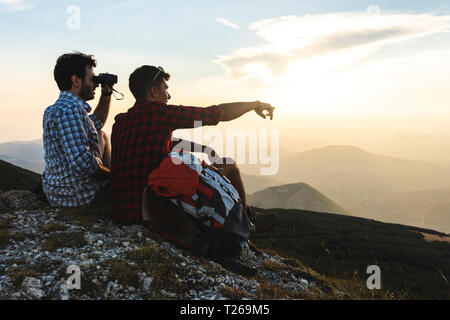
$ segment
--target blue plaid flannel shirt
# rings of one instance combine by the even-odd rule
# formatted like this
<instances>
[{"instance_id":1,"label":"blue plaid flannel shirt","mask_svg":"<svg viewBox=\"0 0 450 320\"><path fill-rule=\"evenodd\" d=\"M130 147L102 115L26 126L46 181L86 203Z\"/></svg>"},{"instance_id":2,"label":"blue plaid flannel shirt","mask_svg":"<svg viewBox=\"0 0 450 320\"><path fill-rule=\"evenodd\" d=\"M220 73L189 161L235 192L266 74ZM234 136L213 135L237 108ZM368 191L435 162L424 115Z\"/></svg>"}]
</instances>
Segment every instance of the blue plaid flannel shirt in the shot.
<instances>
[{"instance_id":1,"label":"blue plaid flannel shirt","mask_svg":"<svg viewBox=\"0 0 450 320\"><path fill-rule=\"evenodd\" d=\"M43 120L43 137L45 153L45 167L42 177L43 189L51 205L55 207L75 207L89 204L94 198L97 191L106 184L106 181L91 176L99 168L98 164L102 163L98 138L98 131L105 125L95 114L87 115L92 109L83 99L67 91L62 91L56 103L45 109Z\"/></svg>"}]
</instances>

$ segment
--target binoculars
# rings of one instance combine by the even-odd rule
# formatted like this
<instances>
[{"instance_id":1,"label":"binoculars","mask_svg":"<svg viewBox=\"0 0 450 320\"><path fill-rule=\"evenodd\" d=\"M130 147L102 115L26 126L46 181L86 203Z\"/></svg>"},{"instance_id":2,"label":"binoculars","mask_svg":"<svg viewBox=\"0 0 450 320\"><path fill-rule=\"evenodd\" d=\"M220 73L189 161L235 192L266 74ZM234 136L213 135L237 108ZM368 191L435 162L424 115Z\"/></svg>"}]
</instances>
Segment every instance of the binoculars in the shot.
<instances>
[{"instance_id":1,"label":"binoculars","mask_svg":"<svg viewBox=\"0 0 450 320\"><path fill-rule=\"evenodd\" d=\"M113 85L117 83L118 79L117 75L106 73L101 73L97 76L93 76L92 81L96 84L105 84L111 86L109 87L113 87Z\"/></svg>"}]
</instances>

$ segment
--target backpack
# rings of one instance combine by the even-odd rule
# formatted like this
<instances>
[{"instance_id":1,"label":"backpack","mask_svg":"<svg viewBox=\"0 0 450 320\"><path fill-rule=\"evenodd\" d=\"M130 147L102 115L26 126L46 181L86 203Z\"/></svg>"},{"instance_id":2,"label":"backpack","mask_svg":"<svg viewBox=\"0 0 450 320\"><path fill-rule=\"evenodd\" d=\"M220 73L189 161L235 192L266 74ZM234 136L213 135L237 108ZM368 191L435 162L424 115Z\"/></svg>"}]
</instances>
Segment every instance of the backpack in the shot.
<instances>
[{"instance_id":1,"label":"backpack","mask_svg":"<svg viewBox=\"0 0 450 320\"><path fill-rule=\"evenodd\" d=\"M254 228L243 209L242 202L238 193L227 178L221 175L216 168L210 166L203 161L198 160L193 154L183 152L172 152L161 162L160 166L149 174L147 186L144 191L142 205L143 221L147 222L163 236L178 245L219 262L224 262L223 259L235 257L248 250L248 238L254 232Z\"/></svg>"}]
</instances>

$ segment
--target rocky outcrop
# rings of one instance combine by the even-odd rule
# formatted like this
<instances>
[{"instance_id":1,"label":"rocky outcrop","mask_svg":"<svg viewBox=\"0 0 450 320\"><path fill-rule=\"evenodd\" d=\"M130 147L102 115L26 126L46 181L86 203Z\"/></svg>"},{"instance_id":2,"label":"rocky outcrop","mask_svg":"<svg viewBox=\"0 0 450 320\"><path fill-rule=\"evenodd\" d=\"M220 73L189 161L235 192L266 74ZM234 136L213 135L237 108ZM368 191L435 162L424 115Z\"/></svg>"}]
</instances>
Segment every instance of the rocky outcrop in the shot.
<instances>
[{"instance_id":1,"label":"rocky outcrop","mask_svg":"<svg viewBox=\"0 0 450 320\"><path fill-rule=\"evenodd\" d=\"M263 252L247 251L241 255L240 262L257 268L257 275L250 277L237 274L212 261L194 255L188 251L178 248L142 226L119 226L110 221L108 208L95 210L77 209L55 209L44 206L31 192L14 190L4 193L0 198L3 207L0 211L0 299L209 299L298 299L320 296L327 288L311 270L306 270L298 261L286 259Z\"/></svg>"}]
</instances>

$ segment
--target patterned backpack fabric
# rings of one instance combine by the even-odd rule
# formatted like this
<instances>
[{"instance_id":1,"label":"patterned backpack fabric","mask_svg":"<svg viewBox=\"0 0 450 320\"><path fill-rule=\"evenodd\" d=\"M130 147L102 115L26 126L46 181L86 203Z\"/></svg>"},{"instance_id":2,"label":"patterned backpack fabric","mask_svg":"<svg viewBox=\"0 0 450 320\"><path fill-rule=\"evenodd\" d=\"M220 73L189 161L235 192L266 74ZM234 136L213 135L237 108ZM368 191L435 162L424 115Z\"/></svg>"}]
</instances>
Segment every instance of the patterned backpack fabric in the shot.
<instances>
[{"instance_id":1,"label":"patterned backpack fabric","mask_svg":"<svg viewBox=\"0 0 450 320\"><path fill-rule=\"evenodd\" d=\"M248 240L254 229L243 209L242 202L237 191L231 184L229 180L203 161L201 162L192 154L184 152L172 152L163 160L158 168L152 171L148 177L148 184L143 196L143 220L148 222L161 234L172 241L186 248L207 256L213 256L219 253L223 256L234 256L238 255L248 248Z\"/></svg>"}]
</instances>

